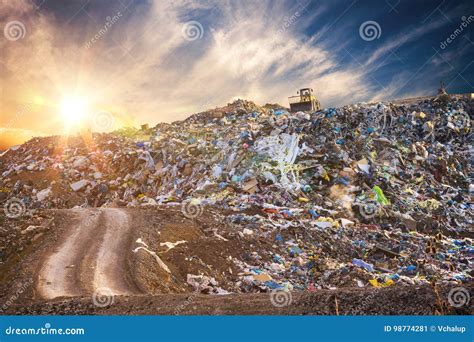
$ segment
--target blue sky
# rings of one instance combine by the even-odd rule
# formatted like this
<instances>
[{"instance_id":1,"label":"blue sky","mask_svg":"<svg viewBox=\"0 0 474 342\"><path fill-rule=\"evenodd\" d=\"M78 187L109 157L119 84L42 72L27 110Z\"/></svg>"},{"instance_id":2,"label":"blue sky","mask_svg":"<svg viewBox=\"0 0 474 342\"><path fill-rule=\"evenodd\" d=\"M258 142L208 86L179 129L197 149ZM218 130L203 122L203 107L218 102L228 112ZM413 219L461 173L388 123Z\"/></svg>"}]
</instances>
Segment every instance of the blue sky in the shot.
<instances>
[{"instance_id":1,"label":"blue sky","mask_svg":"<svg viewBox=\"0 0 474 342\"><path fill-rule=\"evenodd\" d=\"M14 1L0 0L0 22L4 29L4 37L0 37L0 76L3 85L0 98L3 132L22 129L29 134L49 134L57 131L57 124L52 124L56 103L67 94L78 93L87 98L94 111L108 110L118 117L117 124L130 124L170 122L207 108L224 105L235 98L246 98L261 104L274 101L287 106L287 97L295 94L297 89L308 86L314 88L324 106L340 106L354 102L387 100L406 97L435 94L440 81L444 80L449 91L455 93L474 92L474 3L470 1L423 1L419 0L355 1L232 1L32 0ZM13 21L22 22L25 31L21 39L5 39L6 25ZM39 96L43 107L21 112L20 120L10 121L30 99Z\"/></svg>"}]
</instances>

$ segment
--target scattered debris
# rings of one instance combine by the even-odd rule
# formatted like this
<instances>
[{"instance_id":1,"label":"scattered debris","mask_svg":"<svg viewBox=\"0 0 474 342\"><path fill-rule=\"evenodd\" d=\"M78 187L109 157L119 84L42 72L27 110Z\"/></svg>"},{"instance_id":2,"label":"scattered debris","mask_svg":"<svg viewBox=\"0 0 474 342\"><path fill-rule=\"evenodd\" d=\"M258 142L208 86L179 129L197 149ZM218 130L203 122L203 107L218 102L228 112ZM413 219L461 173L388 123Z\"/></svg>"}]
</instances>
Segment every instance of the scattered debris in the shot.
<instances>
[{"instance_id":1,"label":"scattered debris","mask_svg":"<svg viewBox=\"0 0 474 342\"><path fill-rule=\"evenodd\" d=\"M168 267L160 258L156 253L156 252L151 251L146 243L143 242L141 238L137 240L136 243L141 244L143 245L138 247L137 247L132 251L135 253L136 253L140 250L144 250L154 257L160 267L168 273L171 273L170 269Z\"/></svg>"},{"instance_id":2,"label":"scattered debris","mask_svg":"<svg viewBox=\"0 0 474 342\"><path fill-rule=\"evenodd\" d=\"M179 240L181 241L178 241L174 243L170 242L160 243L160 246L165 246L169 249L167 251L171 250L172 249L181 244L185 243L187 242L183 240Z\"/></svg>"}]
</instances>

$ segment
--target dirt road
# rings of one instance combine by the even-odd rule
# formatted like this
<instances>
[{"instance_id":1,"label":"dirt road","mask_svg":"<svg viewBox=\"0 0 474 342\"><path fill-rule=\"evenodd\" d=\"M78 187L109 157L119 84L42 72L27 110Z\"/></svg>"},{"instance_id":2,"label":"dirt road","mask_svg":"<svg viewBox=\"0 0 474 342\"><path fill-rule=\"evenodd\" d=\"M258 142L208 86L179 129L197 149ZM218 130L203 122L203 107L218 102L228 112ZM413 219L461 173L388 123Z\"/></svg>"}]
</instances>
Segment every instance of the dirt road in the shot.
<instances>
[{"instance_id":1,"label":"dirt road","mask_svg":"<svg viewBox=\"0 0 474 342\"><path fill-rule=\"evenodd\" d=\"M68 297L83 296L97 292L103 292L112 295L128 295L139 294L136 286L128 280L126 276L129 272L125 252L128 246L127 242L130 231L130 221L126 212L116 208L105 208L107 209L74 210L78 224L70 226L64 233L64 238L61 244L47 257L40 270L37 286L39 295L45 299L53 299L59 297Z\"/></svg>"}]
</instances>

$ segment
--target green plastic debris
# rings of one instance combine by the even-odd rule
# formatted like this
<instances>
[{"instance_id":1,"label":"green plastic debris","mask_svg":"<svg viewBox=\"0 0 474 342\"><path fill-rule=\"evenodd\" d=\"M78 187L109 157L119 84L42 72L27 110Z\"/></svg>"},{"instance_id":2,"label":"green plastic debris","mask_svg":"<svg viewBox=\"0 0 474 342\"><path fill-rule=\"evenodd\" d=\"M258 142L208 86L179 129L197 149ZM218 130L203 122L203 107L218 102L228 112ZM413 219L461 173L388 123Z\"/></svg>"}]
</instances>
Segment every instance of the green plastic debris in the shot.
<instances>
[{"instance_id":1,"label":"green plastic debris","mask_svg":"<svg viewBox=\"0 0 474 342\"><path fill-rule=\"evenodd\" d=\"M374 185L373 190L376 194L376 199L379 204L384 205L390 205L390 201L386 198L382 190L379 186L375 186Z\"/></svg>"}]
</instances>

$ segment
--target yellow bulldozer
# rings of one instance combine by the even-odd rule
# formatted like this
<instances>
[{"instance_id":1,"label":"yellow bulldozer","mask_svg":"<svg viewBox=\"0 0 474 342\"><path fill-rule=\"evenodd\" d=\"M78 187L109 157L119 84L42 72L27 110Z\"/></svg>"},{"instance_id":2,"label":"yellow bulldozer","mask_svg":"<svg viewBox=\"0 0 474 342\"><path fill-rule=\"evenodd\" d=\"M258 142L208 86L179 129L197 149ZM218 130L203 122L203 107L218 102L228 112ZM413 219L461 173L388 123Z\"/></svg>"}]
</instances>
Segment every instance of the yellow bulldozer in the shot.
<instances>
[{"instance_id":1,"label":"yellow bulldozer","mask_svg":"<svg viewBox=\"0 0 474 342\"><path fill-rule=\"evenodd\" d=\"M299 95L289 97L290 110L291 112L306 111L317 111L321 109L320 102L316 98L313 93L313 88L303 88L296 93Z\"/></svg>"}]
</instances>

